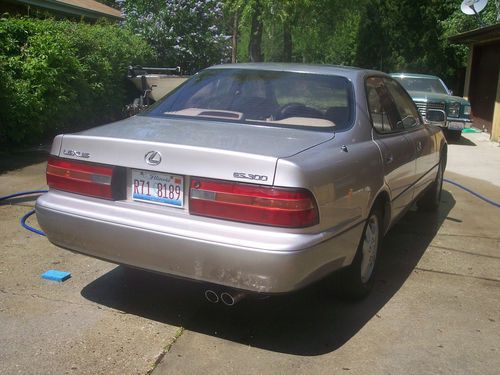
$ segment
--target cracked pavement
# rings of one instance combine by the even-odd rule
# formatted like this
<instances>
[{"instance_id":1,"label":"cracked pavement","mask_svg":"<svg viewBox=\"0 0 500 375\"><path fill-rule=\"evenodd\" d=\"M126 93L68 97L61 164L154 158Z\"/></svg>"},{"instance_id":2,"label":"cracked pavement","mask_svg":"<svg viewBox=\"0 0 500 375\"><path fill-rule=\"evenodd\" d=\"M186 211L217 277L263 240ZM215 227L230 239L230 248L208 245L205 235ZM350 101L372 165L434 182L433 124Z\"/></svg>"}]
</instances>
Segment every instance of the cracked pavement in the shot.
<instances>
[{"instance_id":1,"label":"cracked pavement","mask_svg":"<svg viewBox=\"0 0 500 375\"><path fill-rule=\"evenodd\" d=\"M158 275L125 268L59 249L42 237L22 229L18 219L34 205L33 198L17 198L0 205L0 374L37 374L56 373L79 374L348 374L497 374L500 363L500 211L453 185L445 184L439 215L420 213L412 209L384 238L375 289L367 299L359 303L347 303L334 298L318 285L295 294L279 296L263 300L246 299L233 308L208 304L203 297L203 286ZM467 134L459 144L450 144L446 177L485 195L500 202L500 146L487 140L483 134ZM0 174L0 196L19 191L44 188L44 162ZM62 284L41 279L40 274L51 268L72 272L72 277ZM36 227L36 218L27 221Z\"/></svg>"}]
</instances>

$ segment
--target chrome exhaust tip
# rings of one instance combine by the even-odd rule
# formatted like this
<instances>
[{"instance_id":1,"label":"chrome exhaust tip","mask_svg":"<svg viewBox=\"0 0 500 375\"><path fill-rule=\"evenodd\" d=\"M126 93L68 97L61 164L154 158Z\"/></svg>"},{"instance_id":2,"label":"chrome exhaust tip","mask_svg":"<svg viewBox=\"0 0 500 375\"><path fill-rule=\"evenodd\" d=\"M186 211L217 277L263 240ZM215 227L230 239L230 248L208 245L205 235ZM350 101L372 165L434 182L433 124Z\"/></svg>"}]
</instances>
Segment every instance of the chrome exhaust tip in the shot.
<instances>
[{"instance_id":1,"label":"chrome exhaust tip","mask_svg":"<svg viewBox=\"0 0 500 375\"><path fill-rule=\"evenodd\" d=\"M214 304L219 302L219 297L215 291L209 289L205 291L205 297L209 302L214 303Z\"/></svg>"},{"instance_id":2,"label":"chrome exhaust tip","mask_svg":"<svg viewBox=\"0 0 500 375\"><path fill-rule=\"evenodd\" d=\"M228 292L224 292L220 294L220 299L225 305L229 306L233 306L246 296L246 294L242 292L239 292L235 294L232 294Z\"/></svg>"}]
</instances>

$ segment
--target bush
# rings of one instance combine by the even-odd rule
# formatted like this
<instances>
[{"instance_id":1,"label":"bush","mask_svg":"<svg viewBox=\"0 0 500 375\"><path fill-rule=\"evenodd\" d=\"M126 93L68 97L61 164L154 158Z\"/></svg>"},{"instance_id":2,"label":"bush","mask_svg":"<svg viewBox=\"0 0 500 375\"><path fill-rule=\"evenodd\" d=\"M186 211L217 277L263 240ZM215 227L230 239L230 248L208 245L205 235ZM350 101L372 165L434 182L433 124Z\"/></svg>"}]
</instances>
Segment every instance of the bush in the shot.
<instances>
[{"instance_id":1,"label":"bush","mask_svg":"<svg viewBox=\"0 0 500 375\"><path fill-rule=\"evenodd\" d=\"M104 23L90 24L45 19L11 18L2 18L0 25L0 144L17 145L37 142L57 132L84 128L118 119L123 116L122 110L127 101L127 84L126 74L128 65L145 63L152 60L153 52L144 40L117 25Z\"/></svg>"}]
</instances>

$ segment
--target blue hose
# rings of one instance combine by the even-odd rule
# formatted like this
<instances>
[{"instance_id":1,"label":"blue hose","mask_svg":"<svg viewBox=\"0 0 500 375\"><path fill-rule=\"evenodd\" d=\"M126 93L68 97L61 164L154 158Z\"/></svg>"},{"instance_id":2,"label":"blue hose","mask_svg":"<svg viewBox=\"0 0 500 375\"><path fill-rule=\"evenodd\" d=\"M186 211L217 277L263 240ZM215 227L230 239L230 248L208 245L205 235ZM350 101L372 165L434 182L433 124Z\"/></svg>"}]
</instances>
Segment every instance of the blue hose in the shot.
<instances>
[{"instance_id":1,"label":"blue hose","mask_svg":"<svg viewBox=\"0 0 500 375\"><path fill-rule=\"evenodd\" d=\"M13 198L19 196L27 195L38 194L46 193L48 191L46 190L32 190L34 191L29 191L16 193L9 195L1 197L0 196L0 201Z\"/></svg>"},{"instance_id":2,"label":"blue hose","mask_svg":"<svg viewBox=\"0 0 500 375\"><path fill-rule=\"evenodd\" d=\"M37 234L44 236L46 236L44 232L35 228L32 227L27 224L26 221L29 217L35 213L35 210L31 210L31 211L24 215L20 220L21 225L26 229ZM16 193L9 195L0 197L0 201L6 200L9 199L20 196L45 193L48 191L46 190L32 190L34 191L29 191Z\"/></svg>"},{"instance_id":3,"label":"blue hose","mask_svg":"<svg viewBox=\"0 0 500 375\"><path fill-rule=\"evenodd\" d=\"M37 234L44 236L46 236L44 232L35 228L32 227L27 224L26 223L27 218L34 214L35 212L35 210L33 209L22 217L20 220L21 225L26 229Z\"/></svg>"},{"instance_id":4,"label":"blue hose","mask_svg":"<svg viewBox=\"0 0 500 375\"><path fill-rule=\"evenodd\" d=\"M493 201L483 196L460 184L453 181L447 179L443 179L443 181L444 181L451 184L456 186L466 191L480 199L498 208L499 206L500 208L500 204Z\"/></svg>"}]
</instances>

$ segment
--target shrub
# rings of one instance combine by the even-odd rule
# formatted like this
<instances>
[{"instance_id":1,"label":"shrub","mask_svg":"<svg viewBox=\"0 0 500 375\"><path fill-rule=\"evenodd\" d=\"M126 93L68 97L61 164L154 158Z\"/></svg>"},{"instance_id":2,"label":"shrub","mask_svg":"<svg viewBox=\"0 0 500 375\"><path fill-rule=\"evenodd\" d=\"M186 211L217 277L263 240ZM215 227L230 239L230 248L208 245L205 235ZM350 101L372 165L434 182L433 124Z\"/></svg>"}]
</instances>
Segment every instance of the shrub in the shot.
<instances>
[{"instance_id":1,"label":"shrub","mask_svg":"<svg viewBox=\"0 0 500 375\"><path fill-rule=\"evenodd\" d=\"M14 145L38 142L45 137L64 130L79 129L111 121L121 117L123 108L127 101L127 87L126 73L128 65L146 63L152 59L154 53L143 39L114 24L100 23L92 25L67 21L57 21L49 19L3 18L0 22L0 143Z\"/></svg>"}]
</instances>

